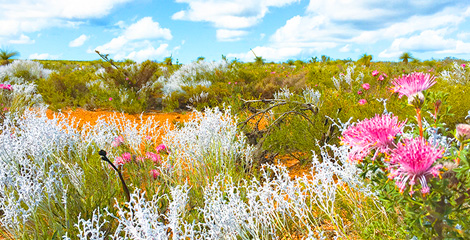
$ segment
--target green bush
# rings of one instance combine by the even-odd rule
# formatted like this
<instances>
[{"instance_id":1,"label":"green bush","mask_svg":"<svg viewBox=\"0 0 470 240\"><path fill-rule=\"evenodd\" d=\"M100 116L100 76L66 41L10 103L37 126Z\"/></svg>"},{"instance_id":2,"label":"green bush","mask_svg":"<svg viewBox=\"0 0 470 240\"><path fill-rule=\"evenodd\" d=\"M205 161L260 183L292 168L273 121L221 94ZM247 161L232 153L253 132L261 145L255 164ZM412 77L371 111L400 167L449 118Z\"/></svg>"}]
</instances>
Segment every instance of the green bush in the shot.
<instances>
[{"instance_id":1,"label":"green bush","mask_svg":"<svg viewBox=\"0 0 470 240\"><path fill-rule=\"evenodd\" d=\"M86 107L90 102L94 102L94 97L86 84L96 78L93 73L78 71L74 71L72 72L65 72L60 73L54 72L46 79L42 79L38 80L38 91L43 97L45 102L54 110L70 107L74 108L77 107Z\"/></svg>"}]
</instances>

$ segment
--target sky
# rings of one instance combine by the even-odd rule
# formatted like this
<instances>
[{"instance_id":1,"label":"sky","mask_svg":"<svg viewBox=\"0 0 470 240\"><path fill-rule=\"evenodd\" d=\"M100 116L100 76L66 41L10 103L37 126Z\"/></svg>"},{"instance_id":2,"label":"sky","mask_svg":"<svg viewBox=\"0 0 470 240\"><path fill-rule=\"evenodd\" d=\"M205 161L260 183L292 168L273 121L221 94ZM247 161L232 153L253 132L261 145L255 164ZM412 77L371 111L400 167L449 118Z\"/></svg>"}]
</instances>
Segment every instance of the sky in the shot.
<instances>
[{"instance_id":1,"label":"sky","mask_svg":"<svg viewBox=\"0 0 470 240\"><path fill-rule=\"evenodd\" d=\"M364 54L373 55L373 61L396 61L404 51L421 60L440 59L451 57L470 60L470 0L262 0L48 0L0 0L0 49L20 52L19 59L95 60L100 58L94 50L107 54L115 60L131 59L139 63L146 60L160 61L169 56L181 63L189 63L202 56L209 61L219 61L224 54L229 60L237 59L244 62L253 62L256 54L270 62L284 62L290 59L307 61L313 57L329 56L333 59L358 59Z\"/></svg>"}]
</instances>

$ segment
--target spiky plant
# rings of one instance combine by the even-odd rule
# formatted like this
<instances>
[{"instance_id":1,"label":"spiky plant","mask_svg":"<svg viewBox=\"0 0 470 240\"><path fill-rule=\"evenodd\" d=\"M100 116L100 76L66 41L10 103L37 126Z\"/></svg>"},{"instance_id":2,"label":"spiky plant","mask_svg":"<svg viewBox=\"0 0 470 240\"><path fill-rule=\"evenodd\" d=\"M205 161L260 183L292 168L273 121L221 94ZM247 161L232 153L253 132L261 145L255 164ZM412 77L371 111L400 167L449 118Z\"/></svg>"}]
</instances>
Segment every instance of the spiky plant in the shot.
<instances>
[{"instance_id":1,"label":"spiky plant","mask_svg":"<svg viewBox=\"0 0 470 240\"><path fill-rule=\"evenodd\" d=\"M399 58L399 59L403 61L403 63L407 63L410 61L408 60L413 60L413 58L411 54L412 53L406 52L405 52L401 54Z\"/></svg>"},{"instance_id":2,"label":"spiky plant","mask_svg":"<svg viewBox=\"0 0 470 240\"><path fill-rule=\"evenodd\" d=\"M370 66L370 62L371 62L373 57L371 56L373 55L367 55L369 54L365 53L358 59L358 62L362 63L363 65Z\"/></svg>"},{"instance_id":3,"label":"spiky plant","mask_svg":"<svg viewBox=\"0 0 470 240\"><path fill-rule=\"evenodd\" d=\"M19 52L15 51L13 51L6 49L0 49L0 58L1 60L0 65L5 65L9 63L9 59L16 56L19 56Z\"/></svg>"}]
</instances>

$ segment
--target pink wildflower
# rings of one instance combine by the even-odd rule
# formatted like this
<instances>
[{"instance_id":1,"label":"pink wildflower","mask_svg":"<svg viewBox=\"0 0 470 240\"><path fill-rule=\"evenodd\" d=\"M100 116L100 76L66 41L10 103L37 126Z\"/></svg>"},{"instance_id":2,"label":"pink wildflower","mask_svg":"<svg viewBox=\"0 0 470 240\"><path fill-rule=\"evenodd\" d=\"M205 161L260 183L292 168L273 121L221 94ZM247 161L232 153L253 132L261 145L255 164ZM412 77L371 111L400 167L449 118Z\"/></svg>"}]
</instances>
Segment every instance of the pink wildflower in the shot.
<instances>
[{"instance_id":1,"label":"pink wildflower","mask_svg":"<svg viewBox=\"0 0 470 240\"><path fill-rule=\"evenodd\" d=\"M394 179L402 194L406 188L407 184L410 185L410 196L414 193L413 187L418 179L421 186L421 193L424 194L429 193L430 189L427 183L427 176L431 175L435 177L439 175L439 170L443 166L440 164L432 166L436 160L442 157L444 149L440 147L436 147L428 143L424 138L418 137L419 138L406 139L395 148L392 152L389 170L390 170L389 179Z\"/></svg>"},{"instance_id":2,"label":"pink wildflower","mask_svg":"<svg viewBox=\"0 0 470 240\"><path fill-rule=\"evenodd\" d=\"M383 81L384 80L384 76L381 74L378 79L379 81Z\"/></svg>"},{"instance_id":3,"label":"pink wildflower","mask_svg":"<svg viewBox=\"0 0 470 240\"><path fill-rule=\"evenodd\" d=\"M359 90L357 93L359 95L361 95L363 92Z\"/></svg>"},{"instance_id":4,"label":"pink wildflower","mask_svg":"<svg viewBox=\"0 0 470 240\"><path fill-rule=\"evenodd\" d=\"M6 85L8 84L0 84L0 89L4 89L12 91L10 90L12 90L12 86L10 84Z\"/></svg>"},{"instance_id":5,"label":"pink wildflower","mask_svg":"<svg viewBox=\"0 0 470 240\"><path fill-rule=\"evenodd\" d=\"M232 84L230 83L232 82L228 82L228 85Z\"/></svg>"},{"instance_id":6,"label":"pink wildflower","mask_svg":"<svg viewBox=\"0 0 470 240\"><path fill-rule=\"evenodd\" d=\"M271 73L271 74L275 74L277 72L274 71L272 72Z\"/></svg>"},{"instance_id":7,"label":"pink wildflower","mask_svg":"<svg viewBox=\"0 0 470 240\"><path fill-rule=\"evenodd\" d=\"M111 97L107 100L112 101L114 99Z\"/></svg>"},{"instance_id":8,"label":"pink wildflower","mask_svg":"<svg viewBox=\"0 0 470 240\"><path fill-rule=\"evenodd\" d=\"M343 144L345 144L352 148L348 156L350 160L357 161L362 161L366 156L370 154L371 150L375 149L376 151L372 159L375 159L378 153L387 153L391 151L391 147L394 145L393 141L396 135L402 132L405 122L399 122L398 117L391 115L383 115L381 116L377 115L370 119L366 119L347 128L342 134L341 140Z\"/></svg>"},{"instance_id":9,"label":"pink wildflower","mask_svg":"<svg viewBox=\"0 0 470 240\"><path fill-rule=\"evenodd\" d=\"M372 76L375 76L379 74L379 71L377 70L375 70L372 72Z\"/></svg>"},{"instance_id":10,"label":"pink wildflower","mask_svg":"<svg viewBox=\"0 0 470 240\"><path fill-rule=\"evenodd\" d=\"M399 99L405 94L409 99L413 99L416 95L422 91L426 90L432 86L436 83L435 78L437 78L428 74L417 72L415 72L410 74L401 76L403 77L396 79L392 81L393 86L392 89L393 92L399 92Z\"/></svg>"},{"instance_id":11,"label":"pink wildflower","mask_svg":"<svg viewBox=\"0 0 470 240\"><path fill-rule=\"evenodd\" d=\"M130 153L128 152L126 152L121 155L121 156L124 161L129 162L131 161L132 157Z\"/></svg>"},{"instance_id":12,"label":"pink wildflower","mask_svg":"<svg viewBox=\"0 0 470 240\"><path fill-rule=\"evenodd\" d=\"M234 82L235 86L237 83L238 82Z\"/></svg>"},{"instance_id":13,"label":"pink wildflower","mask_svg":"<svg viewBox=\"0 0 470 240\"><path fill-rule=\"evenodd\" d=\"M468 124L457 124L456 127L456 138L464 140L469 139L470 139L470 125Z\"/></svg>"},{"instance_id":14,"label":"pink wildflower","mask_svg":"<svg viewBox=\"0 0 470 240\"><path fill-rule=\"evenodd\" d=\"M159 145L154 149L157 151L157 154L158 152L167 150L167 147L163 144L161 144Z\"/></svg>"},{"instance_id":15,"label":"pink wildflower","mask_svg":"<svg viewBox=\"0 0 470 240\"><path fill-rule=\"evenodd\" d=\"M129 79L130 78L126 77L126 81L129 81Z\"/></svg>"},{"instance_id":16,"label":"pink wildflower","mask_svg":"<svg viewBox=\"0 0 470 240\"><path fill-rule=\"evenodd\" d=\"M368 102L364 99L360 99L358 103L360 104L358 105L363 105L367 103Z\"/></svg>"},{"instance_id":17,"label":"pink wildflower","mask_svg":"<svg viewBox=\"0 0 470 240\"><path fill-rule=\"evenodd\" d=\"M370 85L368 83L364 83L363 85L362 83L362 88L365 90L369 90L370 89Z\"/></svg>"},{"instance_id":18,"label":"pink wildflower","mask_svg":"<svg viewBox=\"0 0 470 240\"><path fill-rule=\"evenodd\" d=\"M466 67L466 64L461 64L461 67L464 68Z\"/></svg>"},{"instance_id":19,"label":"pink wildflower","mask_svg":"<svg viewBox=\"0 0 470 240\"><path fill-rule=\"evenodd\" d=\"M147 158L151 160L156 164L159 164L161 161L160 155L150 152L147 152L146 155Z\"/></svg>"},{"instance_id":20,"label":"pink wildflower","mask_svg":"<svg viewBox=\"0 0 470 240\"><path fill-rule=\"evenodd\" d=\"M153 169L149 171L151 172L150 173L154 179L158 179L157 178L160 174L160 173L157 169Z\"/></svg>"},{"instance_id":21,"label":"pink wildflower","mask_svg":"<svg viewBox=\"0 0 470 240\"><path fill-rule=\"evenodd\" d=\"M113 146L111 147L117 147L121 145L124 141L124 140L123 136L119 136L115 138L111 145Z\"/></svg>"},{"instance_id":22,"label":"pink wildflower","mask_svg":"<svg viewBox=\"0 0 470 240\"><path fill-rule=\"evenodd\" d=\"M387 77L389 76L385 73L383 73L384 78L385 77Z\"/></svg>"},{"instance_id":23,"label":"pink wildflower","mask_svg":"<svg viewBox=\"0 0 470 240\"><path fill-rule=\"evenodd\" d=\"M127 162L121 157L116 157L113 163L114 165L118 167L119 166L121 166L125 164Z\"/></svg>"}]
</instances>

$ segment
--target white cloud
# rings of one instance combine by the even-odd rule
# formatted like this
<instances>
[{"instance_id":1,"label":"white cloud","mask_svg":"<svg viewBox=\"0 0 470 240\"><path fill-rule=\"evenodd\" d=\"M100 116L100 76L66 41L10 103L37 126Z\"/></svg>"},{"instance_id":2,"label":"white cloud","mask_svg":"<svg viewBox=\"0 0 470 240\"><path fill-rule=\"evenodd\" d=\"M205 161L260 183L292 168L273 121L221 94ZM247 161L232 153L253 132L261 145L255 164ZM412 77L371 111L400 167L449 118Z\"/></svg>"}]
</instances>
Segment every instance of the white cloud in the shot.
<instances>
[{"instance_id":1,"label":"white cloud","mask_svg":"<svg viewBox=\"0 0 470 240\"><path fill-rule=\"evenodd\" d=\"M106 43L103 45L96 47L96 50L109 54L114 54L119 52L120 51L124 50L124 46L130 41L123 36L118 36L120 37L113 38L110 42Z\"/></svg>"},{"instance_id":2,"label":"white cloud","mask_svg":"<svg viewBox=\"0 0 470 240\"><path fill-rule=\"evenodd\" d=\"M379 57L388 58L396 58L404 52L424 52L445 53L462 54L466 54L470 53L470 44L462 41L451 38L445 38L447 31L446 29L440 29L436 30L430 30L424 31L417 35L414 35L408 38L398 38L393 41L390 47L382 51L379 55Z\"/></svg>"},{"instance_id":3,"label":"white cloud","mask_svg":"<svg viewBox=\"0 0 470 240\"><path fill-rule=\"evenodd\" d=\"M247 31L239 30L238 30L219 29L216 32L216 36L218 41L236 41L241 40L241 37L246 35L248 33Z\"/></svg>"},{"instance_id":4,"label":"white cloud","mask_svg":"<svg viewBox=\"0 0 470 240\"><path fill-rule=\"evenodd\" d=\"M125 30L124 35L126 38L131 40L138 39L147 39L162 38L168 40L172 39L171 31L166 28L161 28L158 22L154 22L151 17L145 17L130 26Z\"/></svg>"},{"instance_id":5,"label":"white cloud","mask_svg":"<svg viewBox=\"0 0 470 240\"><path fill-rule=\"evenodd\" d=\"M463 40L459 42L449 37L458 27L470 18L470 4L466 1L461 0L451 1L409 1L401 0L384 2L380 0L339 0L319 1L311 0L304 15L293 16L270 37L270 41L267 46L274 49L280 49L296 47L302 49L301 54L319 51L338 47L337 52L350 52L353 46L359 44L369 46L379 41L393 43L390 48L382 52L379 56L396 56L406 49L417 51L459 51L466 52L467 46ZM461 40L467 36L462 32L460 36ZM435 33L436 29L441 29L439 33ZM442 47L447 44L446 48Z\"/></svg>"},{"instance_id":6,"label":"white cloud","mask_svg":"<svg viewBox=\"0 0 470 240\"><path fill-rule=\"evenodd\" d=\"M77 47L82 46L85 42L85 40L86 42L89 38L90 37L84 34L81 35L77 38L73 40L69 43L69 47Z\"/></svg>"},{"instance_id":7,"label":"white cloud","mask_svg":"<svg viewBox=\"0 0 470 240\"><path fill-rule=\"evenodd\" d=\"M168 46L168 44L162 44L156 49L152 46L148 46L147 48L137 51L133 51L126 56L125 58L132 59L138 62L140 62L144 61L148 59L155 59L158 57L166 56L170 55L169 51L167 50Z\"/></svg>"},{"instance_id":8,"label":"white cloud","mask_svg":"<svg viewBox=\"0 0 470 240\"><path fill-rule=\"evenodd\" d=\"M131 0L83 0L79 1L65 0L61 1L53 0L23 0L21 1L2 1L0 5L0 36L13 36L30 32L35 32L50 27L72 27L81 23L84 19L91 18L98 18L108 15L112 9L118 4L126 2Z\"/></svg>"},{"instance_id":9,"label":"white cloud","mask_svg":"<svg viewBox=\"0 0 470 240\"><path fill-rule=\"evenodd\" d=\"M359 43L374 43L380 40L387 39L391 39L411 34L433 29L445 27L451 27L456 26L460 23L464 21L466 17L464 11L452 10L446 10L442 12L435 14L427 16L413 16L401 22L394 23L387 27L375 30L369 31L364 31L356 37L352 41Z\"/></svg>"},{"instance_id":10,"label":"white cloud","mask_svg":"<svg viewBox=\"0 0 470 240\"><path fill-rule=\"evenodd\" d=\"M132 59L139 62L148 59L169 55L168 44L164 43L160 44L158 48L155 48L150 40L160 39L171 40L172 38L170 29L165 28L161 28L159 23L153 21L151 17L145 17L127 27L125 23L120 21L118 26L122 26L122 33L107 43L97 47L95 49L104 54L114 54L113 58L116 60L121 60L127 58Z\"/></svg>"},{"instance_id":11,"label":"white cloud","mask_svg":"<svg viewBox=\"0 0 470 240\"><path fill-rule=\"evenodd\" d=\"M282 7L299 1L301 0L252 0L248 2L245 0L175 0L179 3L187 3L189 8L185 10L180 11L173 14L172 19L177 20L186 20L200 22L208 22L220 30L229 31L226 29L241 29L251 27L260 22L269 11L269 7ZM217 31L217 38L222 41L227 41L227 38L220 36L229 33Z\"/></svg>"},{"instance_id":12,"label":"white cloud","mask_svg":"<svg viewBox=\"0 0 470 240\"><path fill-rule=\"evenodd\" d=\"M338 50L341 52L350 52L351 50L351 44L347 44Z\"/></svg>"},{"instance_id":13,"label":"white cloud","mask_svg":"<svg viewBox=\"0 0 470 240\"><path fill-rule=\"evenodd\" d=\"M40 60L55 59L59 59L60 56L58 55L51 55L47 53L37 54L39 53L35 53L30 55L29 55L28 59L36 59Z\"/></svg>"},{"instance_id":14,"label":"white cloud","mask_svg":"<svg viewBox=\"0 0 470 240\"><path fill-rule=\"evenodd\" d=\"M20 39L13 39L9 41L9 43L14 44L32 44L36 41L29 38L29 37L23 34L20 34L22 35L18 38Z\"/></svg>"}]
</instances>

